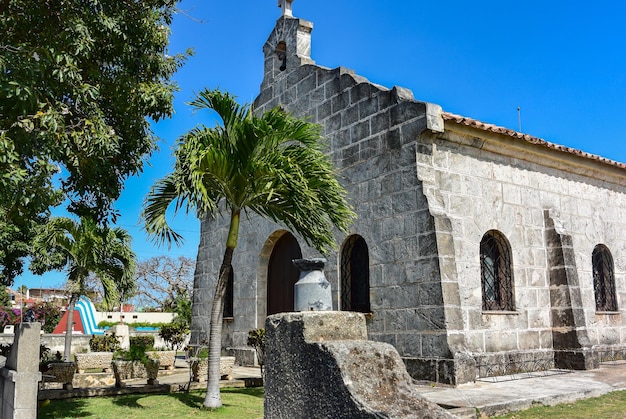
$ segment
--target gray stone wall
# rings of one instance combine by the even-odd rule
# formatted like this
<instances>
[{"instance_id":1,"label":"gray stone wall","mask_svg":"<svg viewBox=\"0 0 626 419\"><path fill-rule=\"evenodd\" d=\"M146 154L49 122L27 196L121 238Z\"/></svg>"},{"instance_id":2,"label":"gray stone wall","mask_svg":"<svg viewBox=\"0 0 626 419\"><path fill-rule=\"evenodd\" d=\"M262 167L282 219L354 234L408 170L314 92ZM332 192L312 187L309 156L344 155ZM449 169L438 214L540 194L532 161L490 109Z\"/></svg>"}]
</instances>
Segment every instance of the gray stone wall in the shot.
<instances>
[{"instance_id":1,"label":"gray stone wall","mask_svg":"<svg viewBox=\"0 0 626 419\"><path fill-rule=\"evenodd\" d=\"M442 280L458 284L461 318L448 324L453 350L465 350L476 354L519 351L549 350L553 348L553 327L564 326L558 323L565 295L551 291L549 257L549 241L546 234L556 223L561 242L562 273L568 276L567 292L569 315L573 316L570 326L585 329L585 335L579 343L587 347L624 344L625 304L626 241L623 234L626 224L623 214L626 207L626 173L606 164L572 154L543 149L541 155L535 147L525 144L510 144L508 140L477 130L473 132L446 122L446 133L426 136L421 140L425 145L418 154L418 175L423 184L431 211L448 220L448 233L452 240L446 255L457 268L454 277L442 276ZM481 290L479 244L484 233L492 229L502 232L510 242L513 254L515 297L515 311L508 313L486 313L481 310ZM610 250L614 260L619 313L596 313L593 287L591 255L596 244L605 244ZM456 296L446 295L444 302L448 308L456 305Z\"/></svg>"}]
</instances>

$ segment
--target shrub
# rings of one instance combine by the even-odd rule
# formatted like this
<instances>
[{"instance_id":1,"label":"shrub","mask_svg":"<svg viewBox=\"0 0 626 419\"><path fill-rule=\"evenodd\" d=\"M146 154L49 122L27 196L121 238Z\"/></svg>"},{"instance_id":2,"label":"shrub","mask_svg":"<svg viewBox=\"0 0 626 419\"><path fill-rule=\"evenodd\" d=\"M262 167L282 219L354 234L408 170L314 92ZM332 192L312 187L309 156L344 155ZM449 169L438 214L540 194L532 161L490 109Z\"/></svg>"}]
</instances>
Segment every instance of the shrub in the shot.
<instances>
[{"instance_id":1,"label":"shrub","mask_svg":"<svg viewBox=\"0 0 626 419\"><path fill-rule=\"evenodd\" d=\"M60 321L62 316L60 308L55 304L51 302L41 302L30 307L29 310L31 310L34 315L34 320L40 322L42 325L42 330L46 333L52 333L54 329Z\"/></svg>"},{"instance_id":2,"label":"shrub","mask_svg":"<svg viewBox=\"0 0 626 419\"><path fill-rule=\"evenodd\" d=\"M205 346L188 346L186 349L187 353L187 357L190 358L207 359L208 357L208 348Z\"/></svg>"},{"instance_id":3,"label":"shrub","mask_svg":"<svg viewBox=\"0 0 626 419\"><path fill-rule=\"evenodd\" d=\"M264 363L265 343L265 328L260 328L258 329L254 329L249 331L248 336L247 345L253 347L256 353L262 376L263 376Z\"/></svg>"},{"instance_id":4,"label":"shrub","mask_svg":"<svg viewBox=\"0 0 626 419\"><path fill-rule=\"evenodd\" d=\"M154 336L148 335L141 335L137 336L132 336L129 338L131 347L135 346L136 347L142 348L144 352L153 348L155 339Z\"/></svg>"},{"instance_id":5,"label":"shrub","mask_svg":"<svg viewBox=\"0 0 626 419\"><path fill-rule=\"evenodd\" d=\"M95 335L90 339L89 344L91 350L95 352L114 352L121 349L120 343L114 333L109 334L101 335Z\"/></svg>"},{"instance_id":6,"label":"shrub","mask_svg":"<svg viewBox=\"0 0 626 419\"><path fill-rule=\"evenodd\" d=\"M3 330L5 326L10 325L18 325L21 320L21 309L16 309L4 308L0 310L0 328Z\"/></svg>"},{"instance_id":7,"label":"shrub","mask_svg":"<svg viewBox=\"0 0 626 419\"><path fill-rule=\"evenodd\" d=\"M191 324L192 312L192 300L185 291L184 293L177 295L177 296L174 302L174 310L177 315L174 319L173 322L177 324L180 324L189 328Z\"/></svg>"},{"instance_id":8,"label":"shrub","mask_svg":"<svg viewBox=\"0 0 626 419\"><path fill-rule=\"evenodd\" d=\"M116 352L116 358L121 359L125 361L139 361L143 363L148 362L148 357L145 352L146 352L146 348L141 346L131 345L128 350L124 351L120 351Z\"/></svg>"},{"instance_id":9,"label":"shrub","mask_svg":"<svg viewBox=\"0 0 626 419\"><path fill-rule=\"evenodd\" d=\"M33 320L41 323L44 333L52 333L61 318L61 312L58 306L50 302L43 302L34 305L26 309L24 313L30 312L35 316ZM0 332L8 325L18 325L22 320L22 311L18 308L13 309L9 308L0 308Z\"/></svg>"},{"instance_id":10,"label":"shrub","mask_svg":"<svg viewBox=\"0 0 626 419\"><path fill-rule=\"evenodd\" d=\"M161 327L159 331L159 336L164 340L166 344L170 349L178 351L183 345L186 339L189 332L189 328L185 324L173 322L174 323L167 324Z\"/></svg>"}]
</instances>

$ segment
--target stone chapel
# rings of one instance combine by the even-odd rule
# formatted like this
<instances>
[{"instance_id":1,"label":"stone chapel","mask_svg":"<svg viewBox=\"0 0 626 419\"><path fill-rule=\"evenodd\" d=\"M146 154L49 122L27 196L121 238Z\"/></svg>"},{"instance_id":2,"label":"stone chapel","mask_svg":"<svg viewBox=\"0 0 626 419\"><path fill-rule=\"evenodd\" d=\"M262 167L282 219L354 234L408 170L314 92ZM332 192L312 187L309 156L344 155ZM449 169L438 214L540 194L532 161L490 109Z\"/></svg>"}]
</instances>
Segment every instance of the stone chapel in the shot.
<instances>
[{"instance_id":1,"label":"stone chapel","mask_svg":"<svg viewBox=\"0 0 626 419\"><path fill-rule=\"evenodd\" d=\"M369 339L391 343L403 358L410 374L416 379L457 384L488 376L555 367L571 369L596 368L602 360L622 357L626 349L626 165L507 129L446 112L435 104L418 101L408 89L375 85L347 68L324 68L311 59L312 23L292 16L290 0L282 0L283 13L264 45L264 77L254 107L260 113L276 106L320 124L329 142L329 152L358 215L348 236L337 234L338 251L327 256L325 274L332 287L334 309L365 312ZM225 310L223 347L244 363L252 363L253 351L245 345L249 329L264 327L266 315L293 310L293 285L299 277L291 259L321 256L294 233L254 215L243 221L233 263L233 280ZM223 219L203 219L193 300L210 302L222 254L228 223ZM208 336L209 305L195 304L192 325L193 339L199 341Z\"/></svg>"}]
</instances>

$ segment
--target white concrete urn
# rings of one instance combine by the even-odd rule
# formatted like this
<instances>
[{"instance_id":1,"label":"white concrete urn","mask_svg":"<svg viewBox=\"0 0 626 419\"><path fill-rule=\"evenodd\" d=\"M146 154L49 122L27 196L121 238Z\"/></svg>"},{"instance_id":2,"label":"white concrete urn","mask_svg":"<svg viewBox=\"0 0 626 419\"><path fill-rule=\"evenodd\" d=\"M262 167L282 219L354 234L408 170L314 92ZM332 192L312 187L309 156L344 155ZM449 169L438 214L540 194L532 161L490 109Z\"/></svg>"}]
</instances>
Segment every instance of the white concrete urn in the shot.
<instances>
[{"instance_id":1,"label":"white concrete urn","mask_svg":"<svg viewBox=\"0 0 626 419\"><path fill-rule=\"evenodd\" d=\"M294 311L328 311L332 310L332 296L330 284L325 277L323 269L327 259L321 258L310 258L308 259L294 259L292 262L300 271L299 279L294 287Z\"/></svg>"}]
</instances>

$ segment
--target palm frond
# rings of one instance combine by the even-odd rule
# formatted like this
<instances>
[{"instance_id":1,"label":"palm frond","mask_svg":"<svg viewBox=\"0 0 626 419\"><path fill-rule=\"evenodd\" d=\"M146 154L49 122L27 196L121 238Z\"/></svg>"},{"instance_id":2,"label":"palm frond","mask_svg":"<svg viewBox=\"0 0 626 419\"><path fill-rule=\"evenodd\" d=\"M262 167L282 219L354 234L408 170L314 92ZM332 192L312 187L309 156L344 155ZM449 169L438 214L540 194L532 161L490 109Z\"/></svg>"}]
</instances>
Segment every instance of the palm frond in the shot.
<instances>
[{"instance_id":1,"label":"palm frond","mask_svg":"<svg viewBox=\"0 0 626 419\"><path fill-rule=\"evenodd\" d=\"M186 195L181 196L180 189L176 183L176 177L170 174L153 185L144 202L143 210L141 216L145 223L145 229L151 237L153 237L158 244L171 243L179 244L183 241L183 237L172 229L167 220L167 211L173 204L175 213L183 205L180 203L185 201Z\"/></svg>"},{"instance_id":2,"label":"palm frond","mask_svg":"<svg viewBox=\"0 0 626 419\"><path fill-rule=\"evenodd\" d=\"M277 107L258 116L254 115L249 105L240 106L232 95L215 90L204 89L190 104L195 108L215 111L222 121L222 125L195 128L180 138L175 152L176 164L174 173L156 183L146 201L143 212L147 231L157 236L158 240L170 242L180 239L169 227L166 218L167 209L173 201L192 203L199 214L213 213L227 207L232 213L252 211L285 225L303 237L305 241L324 253L335 246L334 228L345 232L356 215L346 200L347 193L338 181L329 158L324 152L326 143L322 137L320 126L292 116Z\"/></svg>"},{"instance_id":3,"label":"palm frond","mask_svg":"<svg viewBox=\"0 0 626 419\"><path fill-rule=\"evenodd\" d=\"M40 232L35 241L34 252L36 260L34 270L40 273L50 270L57 270L64 269L67 273L67 282L70 292L78 295L84 293L86 281L91 273L95 273L103 285L105 302L111 304L117 302L121 290L131 290L134 286L136 259L135 255L131 248L131 237L124 229L107 227L98 225L94 220L84 217L77 221L66 217L56 217L51 219L47 226Z\"/></svg>"}]
</instances>

